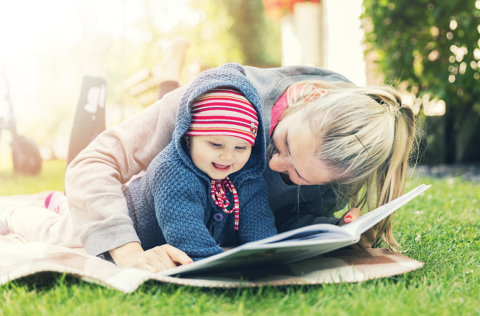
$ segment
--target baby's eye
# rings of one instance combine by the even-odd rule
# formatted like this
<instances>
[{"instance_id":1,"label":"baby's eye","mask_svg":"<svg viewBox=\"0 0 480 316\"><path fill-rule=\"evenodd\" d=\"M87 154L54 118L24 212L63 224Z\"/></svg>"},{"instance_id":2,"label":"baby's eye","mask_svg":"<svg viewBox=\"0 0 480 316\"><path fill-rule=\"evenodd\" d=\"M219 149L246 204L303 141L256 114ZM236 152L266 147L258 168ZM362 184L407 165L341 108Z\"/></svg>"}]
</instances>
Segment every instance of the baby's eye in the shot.
<instances>
[{"instance_id":1,"label":"baby's eye","mask_svg":"<svg viewBox=\"0 0 480 316\"><path fill-rule=\"evenodd\" d=\"M246 150L246 147L234 147L238 150Z\"/></svg>"},{"instance_id":2,"label":"baby's eye","mask_svg":"<svg viewBox=\"0 0 480 316\"><path fill-rule=\"evenodd\" d=\"M210 144L214 147L220 147L223 145L216 143L210 142Z\"/></svg>"}]
</instances>

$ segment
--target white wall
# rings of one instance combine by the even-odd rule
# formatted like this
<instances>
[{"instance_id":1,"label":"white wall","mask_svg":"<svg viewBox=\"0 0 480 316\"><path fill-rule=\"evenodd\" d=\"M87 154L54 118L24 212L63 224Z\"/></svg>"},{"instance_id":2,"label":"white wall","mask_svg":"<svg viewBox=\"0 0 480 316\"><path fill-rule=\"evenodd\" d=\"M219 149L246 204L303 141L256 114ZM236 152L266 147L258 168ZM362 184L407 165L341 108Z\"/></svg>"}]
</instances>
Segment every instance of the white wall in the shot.
<instances>
[{"instance_id":1,"label":"white wall","mask_svg":"<svg viewBox=\"0 0 480 316\"><path fill-rule=\"evenodd\" d=\"M362 0L323 0L324 28L324 62L323 67L333 70L345 76L357 85L366 86L366 76L364 56L363 38L364 34L361 26L359 18L363 11Z\"/></svg>"}]
</instances>

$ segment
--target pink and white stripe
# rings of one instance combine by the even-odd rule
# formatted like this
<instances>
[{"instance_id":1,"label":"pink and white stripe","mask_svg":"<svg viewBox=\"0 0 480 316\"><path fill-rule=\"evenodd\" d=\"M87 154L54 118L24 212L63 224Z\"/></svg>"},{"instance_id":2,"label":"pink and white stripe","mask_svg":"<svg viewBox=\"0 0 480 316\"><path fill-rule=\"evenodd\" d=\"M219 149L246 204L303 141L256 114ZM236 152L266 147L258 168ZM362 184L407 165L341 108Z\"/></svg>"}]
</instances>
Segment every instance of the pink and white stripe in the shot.
<instances>
[{"instance_id":1,"label":"pink and white stripe","mask_svg":"<svg viewBox=\"0 0 480 316\"><path fill-rule=\"evenodd\" d=\"M253 147L258 128L258 117L255 109L249 101L237 90L230 88L219 88L207 91L195 100L192 106L192 120L188 130L184 136L206 136L211 135L232 136L247 140Z\"/></svg>"}]
</instances>

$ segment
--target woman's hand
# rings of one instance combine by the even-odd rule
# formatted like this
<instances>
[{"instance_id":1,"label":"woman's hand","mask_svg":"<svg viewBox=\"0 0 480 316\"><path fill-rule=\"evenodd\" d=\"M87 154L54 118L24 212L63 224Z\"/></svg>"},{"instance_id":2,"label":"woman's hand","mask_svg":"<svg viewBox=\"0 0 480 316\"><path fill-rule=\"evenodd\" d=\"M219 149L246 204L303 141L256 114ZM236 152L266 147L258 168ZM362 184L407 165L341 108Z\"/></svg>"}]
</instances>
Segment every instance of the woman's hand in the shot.
<instances>
[{"instance_id":1,"label":"woman's hand","mask_svg":"<svg viewBox=\"0 0 480 316\"><path fill-rule=\"evenodd\" d=\"M117 266L122 267L130 267L142 269L155 273L161 271L173 268L180 265L192 263L194 261L182 251L172 246L168 245L157 246L157 247L144 251L138 242L131 242L110 251L110 253Z\"/></svg>"},{"instance_id":2,"label":"woman's hand","mask_svg":"<svg viewBox=\"0 0 480 316\"><path fill-rule=\"evenodd\" d=\"M363 234L362 233L361 238L359 242L355 245L353 245L354 247L365 248L371 248L371 244L375 239L375 230L373 226L372 228L367 231ZM357 208L352 208L344 214L340 220L341 221L337 224L340 226L350 223L357 219L361 216L361 211Z\"/></svg>"}]
</instances>

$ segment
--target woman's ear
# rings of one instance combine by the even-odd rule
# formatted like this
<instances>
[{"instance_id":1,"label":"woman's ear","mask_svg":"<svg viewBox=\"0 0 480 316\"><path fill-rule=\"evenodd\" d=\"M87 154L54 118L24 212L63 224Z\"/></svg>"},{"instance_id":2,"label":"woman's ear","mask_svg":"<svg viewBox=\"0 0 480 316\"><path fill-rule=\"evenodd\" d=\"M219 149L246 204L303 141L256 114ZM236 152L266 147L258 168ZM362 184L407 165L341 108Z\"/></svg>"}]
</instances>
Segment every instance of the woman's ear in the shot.
<instances>
[{"instance_id":1,"label":"woman's ear","mask_svg":"<svg viewBox=\"0 0 480 316\"><path fill-rule=\"evenodd\" d=\"M329 90L323 89L315 89L314 91L307 96L305 98L303 102L305 106L309 104L307 103L313 102L329 95Z\"/></svg>"}]
</instances>

